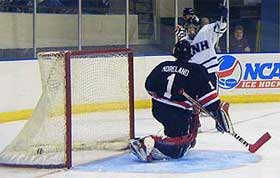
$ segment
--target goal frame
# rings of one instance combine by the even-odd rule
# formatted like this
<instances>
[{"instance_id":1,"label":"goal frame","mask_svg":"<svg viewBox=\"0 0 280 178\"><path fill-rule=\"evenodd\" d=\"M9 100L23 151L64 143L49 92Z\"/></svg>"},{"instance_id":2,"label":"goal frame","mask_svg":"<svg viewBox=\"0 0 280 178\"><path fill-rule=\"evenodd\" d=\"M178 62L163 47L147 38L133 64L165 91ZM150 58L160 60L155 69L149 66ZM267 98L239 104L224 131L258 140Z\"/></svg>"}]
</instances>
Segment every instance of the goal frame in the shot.
<instances>
[{"instance_id":1,"label":"goal frame","mask_svg":"<svg viewBox=\"0 0 280 178\"><path fill-rule=\"evenodd\" d=\"M122 49L100 50L92 50L70 51L61 51L59 55L64 53L64 57L65 63L64 67L65 73L65 111L66 123L65 128L66 126L65 135L66 135L65 142L65 160L64 164L55 164L43 165L37 164L31 165L33 164L1 163L0 161L0 166L14 167L33 168L65 168L69 169L73 166L72 153L72 107L71 74L71 56L80 55L110 53L126 53L127 55L128 61L127 65L128 69L128 100L129 108L128 106L129 118L129 138L131 139L135 137L135 124L134 126L135 115L134 108L135 110L134 101L134 65L133 50L126 48L120 48Z\"/></svg>"},{"instance_id":2,"label":"goal frame","mask_svg":"<svg viewBox=\"0 0 280 178\"><path fill-rule=\"evenodd\" d=\"M108 53L121 52L126 52L128 55L128 73L129 99L129 123L130 131L129 129L130 138L135 138L134 117L134 82L133 54L132 50L123 48L125 49L100 50L95 50L97 51L90 50L74 51L70 51L66 52L65 57L65 65L66 95L66 121L67 119L66 126L66 139L66 160L65 167L69 169L72 167L72 115L72 111L71 86L71 56L79 55L94 54Z\"/></svg>"}]
</instances>

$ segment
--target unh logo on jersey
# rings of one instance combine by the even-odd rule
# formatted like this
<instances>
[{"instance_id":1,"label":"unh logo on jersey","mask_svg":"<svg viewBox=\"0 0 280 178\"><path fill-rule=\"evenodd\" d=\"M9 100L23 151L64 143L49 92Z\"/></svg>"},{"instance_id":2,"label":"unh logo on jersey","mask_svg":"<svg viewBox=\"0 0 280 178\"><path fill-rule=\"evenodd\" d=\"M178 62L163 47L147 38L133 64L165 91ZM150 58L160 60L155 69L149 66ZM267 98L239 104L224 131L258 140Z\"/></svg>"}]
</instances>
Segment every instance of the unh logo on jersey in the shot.
<instances>
[{"instance_id":1,"label":"unh logo on jersey","mask_svg":"<svg viewBox=\"0 0 280 178\"><path fill-rule=\"evenodd\" d=\"M221 56L218 60L219 64L219 70L218 74L219 78L219 87L225 89L231 89L237 86L239 83L241 79L242 74L242 70L240 62L234 57L229 55L223 55L225 56Z\"/></svg>"}]
</instances>

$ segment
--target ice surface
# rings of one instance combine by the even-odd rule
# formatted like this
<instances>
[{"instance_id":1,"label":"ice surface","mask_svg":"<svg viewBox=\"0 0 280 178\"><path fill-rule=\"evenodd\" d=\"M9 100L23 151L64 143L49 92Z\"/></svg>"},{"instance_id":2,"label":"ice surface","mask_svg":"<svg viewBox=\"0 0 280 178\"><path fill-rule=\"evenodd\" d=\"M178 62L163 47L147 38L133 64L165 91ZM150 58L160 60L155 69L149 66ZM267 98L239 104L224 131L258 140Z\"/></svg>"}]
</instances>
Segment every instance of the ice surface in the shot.
<instances>
[{"instance_id":1,"label":"ice surface","mask_svg":"<svg viewBox=\"0 0 280 178\"><path fill-rule=\"evenodd\" d=\"M149 173L190 173L203 172L233 168L254 163L261 160L260 156L246 152L230 151L216 150L218 151L202 150L192 150L186 156L181 159L160 160L149 163L145 163L138 160L137 158L130 154L125 154L125 155L113 158L98 162L94 164L89 164L84 166L76 167L77 170L91 171L108 172L114 172Z\"/></svg>"},{"instance_id":2,"label":"ice surface","mask_svg":"<svg viewBox=\"0 0 280 178\"><path fill-rule=\"evenodd\" d=\"M84 165L77 166L70 170L65 170L23 169L0 167L0 178L33 178L37 177L48 178L79 178L83 177L98 178L149 178L147 177L160 178L164 177L193 178L275 178L280 177L280 168L277 166L280 159L280 130L280 103L260 103L258 104L239 104L231 105L230 111L236 132L243 137L249 142L254 142L264 133L268 131L272 136L272 139L266 144L255 154L248 153L240 143L228 135L215 132L214 128L214 122L206 117L201 118L203 132L198 135L196 148L192 150L188 155L179 160L157 161L149 164L140 162L132 155L128 154L119 155L108 159L97 161ZM140 136L157 133L161 131L161 126L153 119L149 110L138 110L136 113L136 136ZM24 123L23 121L3 124L0 125L0 149L3 149L6 144L15 136Z\"/></svg>"}]
</instances>

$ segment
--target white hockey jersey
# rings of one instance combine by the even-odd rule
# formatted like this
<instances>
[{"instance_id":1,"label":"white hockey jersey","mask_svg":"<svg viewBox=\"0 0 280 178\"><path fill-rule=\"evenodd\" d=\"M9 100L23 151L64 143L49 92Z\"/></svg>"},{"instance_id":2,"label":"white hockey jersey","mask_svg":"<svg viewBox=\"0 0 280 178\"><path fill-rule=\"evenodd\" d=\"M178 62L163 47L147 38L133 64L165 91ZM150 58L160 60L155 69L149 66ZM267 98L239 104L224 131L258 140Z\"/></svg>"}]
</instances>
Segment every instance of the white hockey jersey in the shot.
<instances>
[{"instance_id":1,"label":"white hockey jersey","mask_svg":"<svg viewBox=\"0 0 280 178\"><path fill-rule=\"evenodd\" d=\"M191 49L193 57L191 58L190 62L200 64L207 68L208 73L210 73L217 72L219 68L218 69L218 64L217 57L215 49L215 45L218 40L223 34L226 30L226 23L221 23L221 28L219 34L219 27L220 23L218 20L216 23L212 23L204 26L200 29L192 41L186 33L186 36L180 39L181 40L186 40L190 42L191 44Z\"/></svg>"}]
</instances>

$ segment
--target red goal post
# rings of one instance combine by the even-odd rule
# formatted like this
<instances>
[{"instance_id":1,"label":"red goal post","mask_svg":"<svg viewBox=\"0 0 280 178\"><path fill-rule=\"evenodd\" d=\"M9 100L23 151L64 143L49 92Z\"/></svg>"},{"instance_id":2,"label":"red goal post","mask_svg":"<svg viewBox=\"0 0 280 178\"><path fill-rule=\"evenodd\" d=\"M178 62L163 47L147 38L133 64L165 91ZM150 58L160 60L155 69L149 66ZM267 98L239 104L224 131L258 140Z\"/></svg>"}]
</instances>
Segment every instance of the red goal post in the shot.
<instances>
[{"instance_id":1,"label":"red goal post","mask_svg":"<svg viewBox=\"0 0 280 178\"><path fill-rule=\"evenodd\" d=\"M17 136L0 154L0 165L9 166L54 168L72 167L73 162L73 152L75 152L75 157L79 159L79 154L85 151L93 150L92 154L94 157L94 150L113 150L118 151L126 149L129 138L134 138L134 117L133 54L130 49L116 49L112 50L86 51L71 51L39 53L38 58L40 67L42 86L42 94L31 117Z\"/></svg>"}]
</instances>

